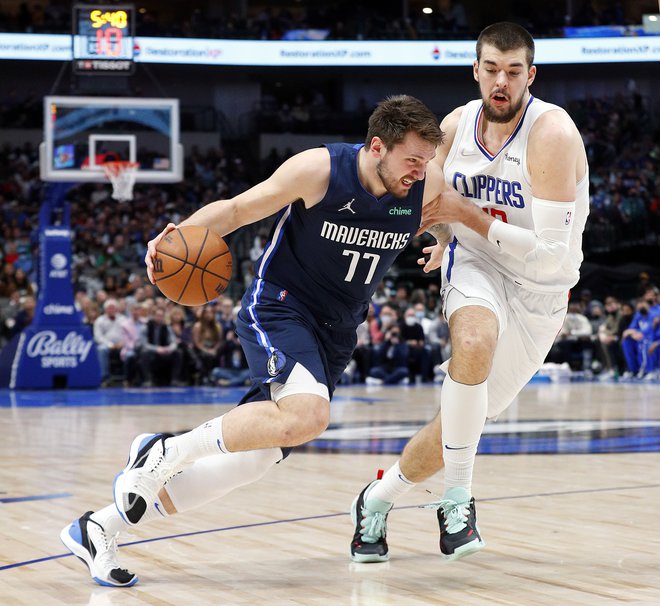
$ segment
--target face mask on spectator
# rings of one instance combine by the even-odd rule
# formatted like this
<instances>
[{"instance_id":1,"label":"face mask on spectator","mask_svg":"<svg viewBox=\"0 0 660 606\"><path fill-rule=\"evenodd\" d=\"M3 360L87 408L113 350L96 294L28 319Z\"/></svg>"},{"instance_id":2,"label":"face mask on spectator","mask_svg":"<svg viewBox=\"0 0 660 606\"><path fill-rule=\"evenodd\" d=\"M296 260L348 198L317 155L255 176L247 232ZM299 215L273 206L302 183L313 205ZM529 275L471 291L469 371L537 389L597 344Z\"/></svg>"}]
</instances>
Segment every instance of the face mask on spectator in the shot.
<instances>
[{"instance_id":1,"label":"face mask on spectator","mask_svg":"<svg viewBox=\"0 0 660 606\"><path fill-rule=\"evenodd\" d=\"M383 327L387 327L391 325L393 322L393 316L389 314L384 314L380 316L381 323Z\"/></svg>"},{"instance_id":2,"label":"face mask on spectator","mask_svg":"<svg viewBox=\"0 0 660 606\"><path fill-rule=\"evenodd\" d=\"M416 317L418 321L420 321L425 318L425 314L423 311L419 311L415 313L415 317Z\"/></svg>"},{"instance_id":3,"label":"face mask on spectator","mask_svg":"<svg viewBox=\"0 0 660 606\"><path fill-rule=\"evenodd\" d=\"M405 321L406 325L411 326L415 325L417 322L417 320L415 316L406 316Z\"/></svg>"}]
</instances>

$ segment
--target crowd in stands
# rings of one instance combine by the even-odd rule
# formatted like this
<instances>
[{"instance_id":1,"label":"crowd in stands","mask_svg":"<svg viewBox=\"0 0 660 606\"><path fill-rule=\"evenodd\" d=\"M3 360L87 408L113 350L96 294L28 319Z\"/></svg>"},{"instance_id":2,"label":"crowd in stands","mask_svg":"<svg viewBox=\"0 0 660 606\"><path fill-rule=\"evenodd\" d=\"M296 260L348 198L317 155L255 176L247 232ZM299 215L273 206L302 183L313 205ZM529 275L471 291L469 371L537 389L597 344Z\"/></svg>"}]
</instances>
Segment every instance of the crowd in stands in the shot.
<instances>
[{"instance_id":1,"label":"crowd in stands","mask_svg":"<svg viewBox=\"0 0 660 606\"><path fill-rule=\"evenodd\" d=\"M273 40L291 38L294 32L313 30L323 33L323 39L346 40L411 40L476 38L477 33L493 18L488 8L473 4L467 8L462 0L449 0L438 4L431 14L423 13L417 4L404 9L405 3L377 3L370 0L317 2L291 2L287 5L270 6L266 3L245 3L244 15L223 7L223 3L189 2L177 8L173 2L171 8L146 0L140 4L136 17L136 35L141 36L157 36L223 39L250 39ZM595 2L587 1L568 6L562 1L539 3L519 1L500 6L498 19L519 22L537 37L560 37L564 26L637 25L641 22L638 7L616 0ZM0 31L24 33L71 33L71 4L60 0L25 1L0 9Z\"/></svg>"},{"instance_id":2,"label":"crowd in stands","mask_svg":"<svg viewBox=\"0 0 660 606\"><path fill-rule=\"evenodd\" d=\"M173 386L196 385L243 386L249 383L247 363L235 331L235 316L237 309L232 298L224 296L212 304L193 308L183 307L155 294L154 288L136 277L133 290L122 298L115 298L102 289L92 298L80 290L75 302L83 315L85 324L91 325L99 357L103 385L122 384L128 386Z\"/></svg>"},{"instance_id":3,"label":"crowd in stands","mask_svg":"<svg viewBox=\"0 0 660 606\"><path fill-rule=\"evenodd\" d=\"M563 364L587 377L597 375L599 379L631 379L660 380L660 289L648 281L648 275L643 272L640 276L639 296L629 301L620 301L616 296L608 295L603 301L593 298L590 291L586 290L570 300L566 318L562 328L548 357L548 363Z\"/></svg>"},{"instance_id":4,"label":"crowd in stands","mask_svg":"<svg viewBox=\"0 0 660 606\"><path fill-rule=\"evenodd\" d=\"M234 326L239 302L228 295L201 307L182 307L158 295L157 290L136 272L125 289L97 289L91 297L85 290L78 290L75 302L84 322L92 328L101 367L103 385L148 386L188 386L199 385L235 387L249 385L249 369ZM409 283L396 283L387 278L379 287L372 300L366 320L358 329L357 347L342 379L345 384L385 385L441 382L445 375L439 366L451 356L448 326L440 311L439 283L430 280L425 288L415 288ZM602 380L660 380L660 290L649 281L648 275L640 274L639 296L630 301L622 301L610 295L600 302L586 289L572 296L564 324L547 359L548 365L562 365L582 377L596 377ZM35 307L34 293L21 296L16 315L3 318L6 336L18 333L31 322Z\"/></svg>"},{"instance_id":5,"label":"crowd in stands","mask_svg":"<svg viewBox=\"0 0 660 606\"><path fill-rule=\"evenodd\" d=\"M658 116L654 115L648 101L638 94L632 81L627 92L607 98L588 98L574 101L567 108L581 132L589 158L591 190L590 215L585 234L585 249L595 252L609 250L613 247L639 245L658 245L660 241L660 143L658 136Z\"/></svg>"}]
</instances>

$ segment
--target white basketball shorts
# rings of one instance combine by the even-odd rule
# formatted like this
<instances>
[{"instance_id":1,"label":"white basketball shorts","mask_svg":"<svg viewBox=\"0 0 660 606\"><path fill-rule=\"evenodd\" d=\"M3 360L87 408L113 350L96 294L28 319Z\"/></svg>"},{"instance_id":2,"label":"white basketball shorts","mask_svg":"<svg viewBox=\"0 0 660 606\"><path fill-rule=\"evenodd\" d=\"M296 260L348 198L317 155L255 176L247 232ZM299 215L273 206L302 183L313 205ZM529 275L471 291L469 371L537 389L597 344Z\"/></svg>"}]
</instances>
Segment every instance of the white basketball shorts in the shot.
<instances>
[{"instance_id":1,"label":"white basketball shorts","mask_svg":"<svg viewBox=\"0 0 660 606\"><path fill-rule=\"evenodd\" d=\"M482 258L467 250L457 243L453 243L445 249L442 266L442 290L443 312L448 322L454 311L464 306L479 305L491 309L496 315L499 326L499 337L488 382L488 418L495 418L510 405L521 390L541 367L563 323L567 310L568 292L550 293L541 293L529 291L502 274ZM443 365L446 372L447 364Z\"/></svg>"}]
</instances>

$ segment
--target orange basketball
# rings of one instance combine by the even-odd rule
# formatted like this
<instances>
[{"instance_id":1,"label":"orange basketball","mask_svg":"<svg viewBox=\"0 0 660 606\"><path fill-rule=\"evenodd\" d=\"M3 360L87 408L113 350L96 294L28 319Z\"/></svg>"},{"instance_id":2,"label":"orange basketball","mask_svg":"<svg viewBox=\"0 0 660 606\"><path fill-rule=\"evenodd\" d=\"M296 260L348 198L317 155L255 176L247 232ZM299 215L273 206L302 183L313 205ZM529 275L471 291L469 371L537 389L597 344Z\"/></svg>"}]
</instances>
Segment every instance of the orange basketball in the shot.
<instances>
[{"instance_id":1,"label":"orange basketball","mask_svg":"<svg viewBox=\"0 0 660 606\"><path fill-rule=\"evenodd\" d=\"M224 239L214 232L202 226L185 226L171 231L162 238L156 249L157 253L154 263L154 278L159 289L167 298L181 305L190 306L202 305L218 297L227 287L232 275L232 256Z\"/></svg>"}]
</instances>

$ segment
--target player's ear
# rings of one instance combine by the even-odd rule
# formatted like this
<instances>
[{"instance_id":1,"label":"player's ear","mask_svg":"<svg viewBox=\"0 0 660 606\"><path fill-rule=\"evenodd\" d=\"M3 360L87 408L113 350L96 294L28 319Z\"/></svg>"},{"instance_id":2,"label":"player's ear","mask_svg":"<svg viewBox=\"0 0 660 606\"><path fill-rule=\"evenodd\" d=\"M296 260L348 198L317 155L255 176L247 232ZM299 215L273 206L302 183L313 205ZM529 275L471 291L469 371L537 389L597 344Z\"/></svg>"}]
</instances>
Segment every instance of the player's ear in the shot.
<instances>
[{"instance_id":1,"label":"player's ear","mask_svg":"<svg viewBox=\"0 0 660 606\"><path fill-rule=\"evenodd\" d=\"M377 155L381 154L385 147L383 142L378 136L374 136L371 141L370 147L369 151Z\"/></svg>"},{"instance_id":2,"label":"player's ear","mask_svg":"<svg viewBox=\"0 0 660 606\"><path fill-rule=\"evenodd\" d=\"M475 60L473 63L473 76L476 82L480 81L479 80L478 73L478 69L479 65L478 60Z\"/></svg>"},{"instance_id":3,"label":"player's ear","mask_svg":"<svg viewBox=\"0 0 660 606\"><path fill-rule=\"evenodd\" d=\"M535 79L536 73L537 73L537 69L535 65L533 65L529 68L528 75L528 81L527 86L531 86L531 85Z\"/></svg>"}]
</instances>

